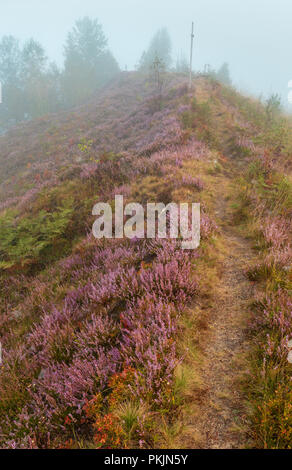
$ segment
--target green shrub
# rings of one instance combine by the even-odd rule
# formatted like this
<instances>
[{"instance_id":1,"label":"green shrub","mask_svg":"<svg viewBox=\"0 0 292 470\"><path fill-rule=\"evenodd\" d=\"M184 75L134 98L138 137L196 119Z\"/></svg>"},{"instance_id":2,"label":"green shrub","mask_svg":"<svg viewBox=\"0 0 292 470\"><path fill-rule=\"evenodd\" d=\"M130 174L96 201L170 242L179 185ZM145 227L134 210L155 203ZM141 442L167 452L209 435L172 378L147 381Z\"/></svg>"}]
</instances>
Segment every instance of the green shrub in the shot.
<instances>
[{"instance_id":1,"label":"green shrub","mask_svg":"<svg viewBox=\"0 0 292 470\"><path fill-rule=\"evenodd\" d=\"M56 242L60 243L70 220L73 210L70 206L70 200L66 205L51 213L41 210L34 218L28 217L20 218L18 212L10 210L0 217L0 269L8 269L13 267L29 265L37 261L44 260L44 255L47 249L52 248Z\"/></svg>"}]
</instances>

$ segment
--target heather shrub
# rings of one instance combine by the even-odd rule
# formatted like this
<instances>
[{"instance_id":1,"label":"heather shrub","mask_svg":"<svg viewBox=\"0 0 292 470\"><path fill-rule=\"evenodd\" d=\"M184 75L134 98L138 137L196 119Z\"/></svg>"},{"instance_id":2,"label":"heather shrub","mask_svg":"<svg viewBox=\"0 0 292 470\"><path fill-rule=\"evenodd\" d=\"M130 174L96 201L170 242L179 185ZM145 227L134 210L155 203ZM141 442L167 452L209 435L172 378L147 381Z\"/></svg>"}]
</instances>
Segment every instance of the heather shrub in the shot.
<instances>
[{"instance_id":1,"label":"heather shrub","mask_svg":"<svg viewBox=\"0 0 292 470\"><path fill-rule=\"evenodd\" d=\"M38 419L42 418L46 423L46 429L53 431L60 429L68 415L71 414L75 420L80 420L82 409L87 399L104 390L108 380L111 375L116 372L119 360L119 352L114 348L106 351L102 348L97 346L94 351L89 351L86 358L84 352L76 355L73 361L69 366L64 363L52 366L46 369L42 377L37 379L31 393L32 404L34 403L33 415Z\"/></svg>"},{"instance_id":2,"label":"heather shrub","mask_svg":"<svg viewBox=\"0 0 292 470\"><path fill-rule=\"evenodd\" d=\"M184 133L175 112L185 88L166 92L167 106L154 112L144 98L150 95L143 80L140 85L141 101L133 99L133 90L127 81L125 88L125 103L121 105L120 92L110 86L105 92L105 98L97 97L97 105L75 112L60 123L63 132L59 133L59 126L51 126L47 133L43 128L40 148L38 134L34 135L30 151L23 150L23 136L19 139L16 154L11 154L8 163L10 174L19 166L25 173L9 182L9 209L0 214L0 259L2 268L23 269L26 265L35 269L0 280L2 296L1 318L6 355L0 378L0 411L3 422L1 445L11 448L84 447L112 448L146 447L154 444L152 416L159 421L161 414L173 411L177 405L174 389L174 372L180 360L176 345L180 319L186 304L194 300L197 293L197 282L192 271L199 251L184 252L180 246L181 240L95 240L91 233L91 211L94 203L100 200L112 202L116 193L141 202L156 201L168 203L172 200L172 191L178 185L188 186L189 191L203 191L204 183L200 178L183 174L184 161L209 159L208 146ZM211 116L207 105L195 104L192 110L196 119L195 130L206 132L204 127ZM211 236L218 228L204 211L202 215L202 238ZM179 112L190 112L189 106ZM26 345L18 348L18 340ZM76 135L67 140L69 133ZM37 268L44 270L36 275Z\"/></svg>"},{"instance_id":3,"label":"heather shrub","mask_svg":"<svg viewBox=\"0 0 292 470\"><path fill-rule=\"evenodd\" d=\"M93 314L82 326L81 331L76 334L75 339L75 344L79 351L83 351L84 357L90 351L94 351L97 346L108 348L118 347L118 343L119 329L118 324L110 317L103 313L99 315Z\"/></svg>"},{"instance_id":4,"label":"heather shrub","mask_svg":"<svg viewBox=\"0 0 292 470\"><path fill-rule=\"evenodd\" d=\"M50 337L47 336L47 340L46 359L49 361L53 361L59 363L69 363L73 356L73 352L72 339L74 335L74 330L71 324L67 324L62 328L55 328L53 335Z\"/></svg>"},{"instance_id":5,"label":"heather shrub","mask_svg":"<svg viewBox=\"0 0 292 470\"><path fill-rule=\"evenodd\" d=\"M266 298L263 304L262 314L258 317L255 318L255 326L263 331L263 327L268 335L270 345L275 344L272 348L268 350L266 358L272 358L274 353L280 355L280 360L283 356L287 356L288 349L287 348L288 341L292 339L292 300L290 295L284 290L280 289L275 293Z\"/></svg>"},{"instance_id":6,"label":"heather shrub","mask_svg":"<svg viewBox=\"0 0 292 470\"><path fill-rule=\"evenodd\" d=\"M263 234L266 241L268 245L276 249L280 249L289 241L289 237L291 230L291 222L290 225L288 221L282 217L270 217L272 216L266 218L264 222L266 224L263 228Z\"/></svg>"},{"instance_id":7,"label":"heather shrub","mask_svg":"<svg viewBox=\"0 0 292 470\"><path fill-rule=\"evenodd\" d=\"M193 177L189 175L184 175L182 178L181 182L178 182L177 184L178 188L180 186L188 186L193 187L199 191L202 191L204 188L204 184L200 177Z\"/></svg>"},{"instance_id":8,"label":"heather shrub","mask_svg":"<svg viewBox=\"0 0 292 470\"><path fill-rule=\"evenodd\" d=\"M164 265L159 263L153 265L153 270L142 270L140 276L140 284L144 290L157 297L170 303L174 302L180 305L185 303L196 293L197 285L196 281L191 279L191 265L188 259L187 259L182 256L181 260L175 259Z\"/></svg>"},{"instance_id":9,"label":"heather shrub","mask_svg":"<svg viewBox=\"0 0 292 470\"><path fill-rule=\"evenodd\" d=\"M159 302L154 298L151 302L151 296L148 295L129 308L127 312L123 313L123 323L121 345L122 356L127 366L135 368L135 383L131 387L131 391L133 396L137 395L153 402L158 406L168 402L167 393L166 391L170 389L174 369L177 363L175 347L172 337L177 328L174 316L175 312L174 307L170 304Z\"/></svg>"},{"instance_id":10,"label":"heather shrub","mask_svg":"<svg viewBox=\"0 0 292 470\"><path fill-rule=\"evenodd\" d=\"M260 280L262 279L269 280L272 289L282 287L286 284L287 271L289 271L292 258L292 251L290 243L291 225L291 221L281 216L268 215L259 222L259 233L257 246L261 248L263 261L249 270L249 277L254 280Z\"/></svg>"},{"instance_id":11,"label":"heather shrub","mask_svg":"<svg viewBox=\"0 0 292 470\"><path fill-rule=\"evenodd\" d=\"M40 323L30 334L28 339L28 343L32 351L36 355L40 365L49 365L52 361L69 363L72 358L74 349L73 338L74 340L74 329L72 321L67 320L63 312L59 312L57 309L53 309L50 313L44 315Z\"/></svg>"},{"instance_id":12,"label":"heather shrub","mask_svg":"<svg viewBox=\"0 0 292 470\"><path fill-rule=\"evenodd\" d=\"M201 231L201 238L204 239L210 238L213 235L218 231L218 227L214 220L213 220L205 213L201 213L200 229Z\"/></svg>"}]
</instances>

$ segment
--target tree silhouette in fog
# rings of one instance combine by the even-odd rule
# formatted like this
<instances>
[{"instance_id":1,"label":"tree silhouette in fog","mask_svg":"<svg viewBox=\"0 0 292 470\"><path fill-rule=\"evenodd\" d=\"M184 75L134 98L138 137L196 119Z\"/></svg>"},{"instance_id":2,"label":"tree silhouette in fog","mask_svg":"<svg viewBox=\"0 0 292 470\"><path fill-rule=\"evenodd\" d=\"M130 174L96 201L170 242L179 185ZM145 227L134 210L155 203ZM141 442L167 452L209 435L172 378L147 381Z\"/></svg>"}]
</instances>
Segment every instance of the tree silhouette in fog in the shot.
<instances>
[{"instance_id":1,"label":"tree silhouette in fog","mask_svg":"<svg viewBox=\"0 0 292 470\"><path fill-rule=\"evenodd\" d=\"M138 66L139 70L148 70L152 65L156 58L163 62L166 69L169 69L172 63L172 56L171 58L172 49L171 40L168 32L166 28L161 28L163 29L159 29L153 37L147 50L143 52Z\"/></svg>"}]
</instances>

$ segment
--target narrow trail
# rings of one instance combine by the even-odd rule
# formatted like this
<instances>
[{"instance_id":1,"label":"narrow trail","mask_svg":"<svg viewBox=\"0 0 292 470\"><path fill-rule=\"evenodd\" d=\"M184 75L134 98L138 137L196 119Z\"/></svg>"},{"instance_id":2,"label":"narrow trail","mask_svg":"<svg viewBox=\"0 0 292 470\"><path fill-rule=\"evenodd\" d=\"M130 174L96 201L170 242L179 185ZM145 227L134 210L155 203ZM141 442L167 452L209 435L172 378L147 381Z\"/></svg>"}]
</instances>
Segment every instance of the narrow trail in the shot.
<instances>
[{"instance_id":1,"label":"narrow trail","mask_svg":"<svg viewBox=\"0 0 292 470\"><path fill-rule=\"evenodd\" d=\"M199 337L199 347L202 359L199 369L199 374L203 383L197 399L197 412L188 421L196 437L195 442L189 443L191 447L210 449L243 448L248 445L249 438L247 432L247 426L248 406L241 391L240 381L247 365L246 354L249 350L249 341L247 336L249 305L254 295L252 283L248 281L245 271L255 256L248 240L242 237L233 223L229 208L228 194L226 194L226 180L223 175L218 178L215 190L216 196L216 214L221 233L224 250L220 260L220 274L218 278L218 283L214 288L212 306L208 308L208 329Z\"/></svg>"},{"instance_id":2,"label":"narrow trail","mask_svg":"<svg viewBox=\"0 0 292 470\"><path fill-rule=\"evenodd\" d=\"M222 103L214 106L214 117L223 152L227 159L227 166L223 172L215 176L211 184L214 213L220 232L222 249L218 256L219 272L216 279L216 285L211 287L211 306L208 300L205 306L203 301L196 313L198 317L203 313L206 318L207 328L198 333L199 362L196 366L201 383L198 391L194 395L195 404L194 411L188 419L188 423L192 437L188 443L190 448L214 449L245 448L252 445L248 430L248 419L249 413L248 404L241 387L242 379L248 375L248 364L247 355L250 351L250 341L248 337L248 321L250 313L249 307L254 297L254 287L245 274L248 267L254 263L256 256L248 239L244 238L234 223L232 205L235 201L234 190L235 178L240 175L245 162L235 157L229 150L229 141L232 136L235 117L231 118L226 105ZM197 97L202 100L207 99L211 92L203 85L197 87ZM226 125L226 116L232 120ZM242 118L238 115L235 122Z\"/></svg>"}]
</instances>

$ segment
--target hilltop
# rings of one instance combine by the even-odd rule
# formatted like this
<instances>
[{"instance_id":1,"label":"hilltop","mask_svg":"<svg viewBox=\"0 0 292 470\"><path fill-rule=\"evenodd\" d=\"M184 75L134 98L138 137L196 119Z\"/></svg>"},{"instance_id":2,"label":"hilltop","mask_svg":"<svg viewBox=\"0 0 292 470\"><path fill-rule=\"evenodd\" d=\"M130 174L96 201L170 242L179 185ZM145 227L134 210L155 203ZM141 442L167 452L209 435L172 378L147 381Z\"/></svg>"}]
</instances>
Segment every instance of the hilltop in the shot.
<instances>
[{"instance_id":1,"label":"hilltop","mask_svg":"<svg viewBox=\"0 0 292 470\"><path fill-rule=\"evenodd\" d=\"M184 75L167 74L162 95L148 76L124 72L85 104L71 111L52 115L21 125L0 138L0 239L1 337L3 361L0 377L1 446L15 448L151 448L155 447L204 448L289 448L291 444L291 367L287 359L292 338L291 313L291 281L292 153L291 122L280 111L239 93L207 76L197 76L192 90L188 90ZM199 202L201 206L201 244L198 250L182 251L175 239L96 240L91 234L93 205L98 201L113 203L116 194L122 194L126 202Z\"/></svg>"}]
</instances>

